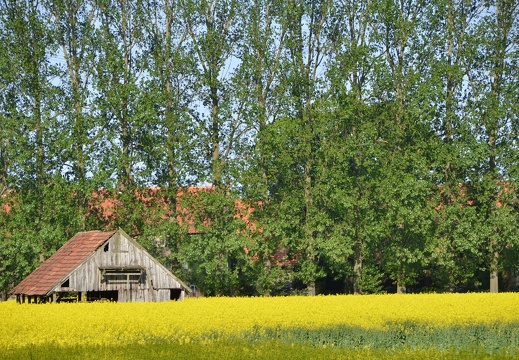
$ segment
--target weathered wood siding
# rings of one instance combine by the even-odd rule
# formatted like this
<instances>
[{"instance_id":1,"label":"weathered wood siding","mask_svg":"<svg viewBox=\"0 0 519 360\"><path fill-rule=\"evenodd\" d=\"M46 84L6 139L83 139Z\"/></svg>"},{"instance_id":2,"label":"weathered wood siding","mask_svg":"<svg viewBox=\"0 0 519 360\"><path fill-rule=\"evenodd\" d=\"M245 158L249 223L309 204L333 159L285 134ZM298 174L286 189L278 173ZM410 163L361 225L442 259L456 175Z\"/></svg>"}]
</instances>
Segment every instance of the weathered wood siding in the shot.
<instances>
[{"instance_id":1,"label":"weathered wood siding","mask_svg":"<svg viewBox=\"0 0 519 360\"><path fill-rule=\"evenodd\" d=\"M182 289L181 283L159 263L141 247L123 235L117 232L89 258L72 272L68 279L68 287L63 287L61 283L53 289L57 292L66 291L74 291L78 292L116 290L118 291L118 301L124 302L129 301L166 301L170 300L171 289ZM103 273L104 269L141 269L145 274L139 284L109 284L103 281Z\"/></svg>"}]
</instances>

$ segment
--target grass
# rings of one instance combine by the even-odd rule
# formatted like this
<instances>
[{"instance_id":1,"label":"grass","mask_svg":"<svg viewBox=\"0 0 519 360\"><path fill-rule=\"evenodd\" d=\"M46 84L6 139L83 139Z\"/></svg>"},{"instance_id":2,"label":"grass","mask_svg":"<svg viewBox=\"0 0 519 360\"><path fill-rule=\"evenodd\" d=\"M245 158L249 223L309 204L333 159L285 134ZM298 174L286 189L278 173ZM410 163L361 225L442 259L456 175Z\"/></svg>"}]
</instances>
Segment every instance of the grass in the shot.
<instances>
[{"instance_id":1,"label":"grass","mask_svg":"<svg viewBox=\"0 0 519 360\"><path fill-rule=\"evenodd\" d=\"M2 354L2 359L7 360L56 360L60 359L81 360L118 360L141 359L153 360L188 359L237 359L268 359L273 360L306 359L412 359L420 360L429 359L515 359L514 355L504 351L500 351L489 354L482 348L476 348L461 350L452 349L440 351L436 349L410 349L406 348L394 349L370 349L318 348L302 345L291 345L273 340L254 344L242 341L230 342L224 341L208 344L193 343L183 344L160 342L115 346L85 346L63 347L56 345L47 344L39 346L31 346L8 351Z\"/></svg>"}]
</instances>

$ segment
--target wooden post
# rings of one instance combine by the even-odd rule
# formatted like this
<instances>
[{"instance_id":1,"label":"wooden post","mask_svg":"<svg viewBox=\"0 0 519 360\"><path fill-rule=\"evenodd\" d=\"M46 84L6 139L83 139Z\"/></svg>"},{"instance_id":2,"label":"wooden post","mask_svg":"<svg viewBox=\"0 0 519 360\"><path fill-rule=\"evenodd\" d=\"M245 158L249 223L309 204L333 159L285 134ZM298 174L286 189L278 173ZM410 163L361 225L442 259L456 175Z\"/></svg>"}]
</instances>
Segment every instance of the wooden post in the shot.
<instances>
[{"instance_id":1,"label":"wooden post","mask_svg":"<svg viewBox=\"0 0 519 360\"><path fill-rule=\"evenodd\" d=\"M56 303L57 299L56 297L56 293L54 292L52 295L52 302L55 303Z\"/></svg>"}]
</instances>

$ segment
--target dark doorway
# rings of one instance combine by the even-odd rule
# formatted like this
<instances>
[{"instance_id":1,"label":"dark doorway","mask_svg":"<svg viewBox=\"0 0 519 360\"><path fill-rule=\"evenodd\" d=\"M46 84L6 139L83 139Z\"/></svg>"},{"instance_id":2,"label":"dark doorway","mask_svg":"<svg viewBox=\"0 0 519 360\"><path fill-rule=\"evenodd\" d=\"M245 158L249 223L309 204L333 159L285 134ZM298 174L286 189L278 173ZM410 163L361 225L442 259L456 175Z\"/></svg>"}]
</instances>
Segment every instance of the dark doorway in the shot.
<instances>
[{"instance_id":1,"label":"dark doorway","mask_svg":"<svg viewBox=\"0 0 519 360\"><path fill-rule=\"evenodd\" d=\"M118 301L118 291L116 290L112 290L110 291L91 291L87 292L87 300L88 302L97 301Z\"/></svg>"},{"instance_id":2,"label":"dark doorway","mask_svg":"<svg viewBox=\"0 0 519 360\"><path fill-rule=\"evenodd\" d=\"M181 295L181 289L170 289L170 300L179 300Z\"/></svg>"}]
</instances>

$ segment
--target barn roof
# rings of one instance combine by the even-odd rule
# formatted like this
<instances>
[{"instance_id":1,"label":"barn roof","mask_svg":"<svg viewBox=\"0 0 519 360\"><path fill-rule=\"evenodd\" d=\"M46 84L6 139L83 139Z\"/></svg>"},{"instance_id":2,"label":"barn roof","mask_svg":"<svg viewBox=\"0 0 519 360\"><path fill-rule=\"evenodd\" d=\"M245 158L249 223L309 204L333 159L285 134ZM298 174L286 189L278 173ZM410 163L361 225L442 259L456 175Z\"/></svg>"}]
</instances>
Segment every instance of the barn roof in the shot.
<instances>
[{"instance_id":1,"label":"barn roof","mask_svg":"<svg viewBox=\"0 0 519 360\"><path fill-rule=\"evenodd\" d=\"M99 231L91 231L87 232L81 232L77 234L67 242L38 268L17 285L10 293L12 294L39 295L46 295L55 285L99 248L104 243L114 235L116 231L105 232Z\"/></svg>"}]
</instances>

